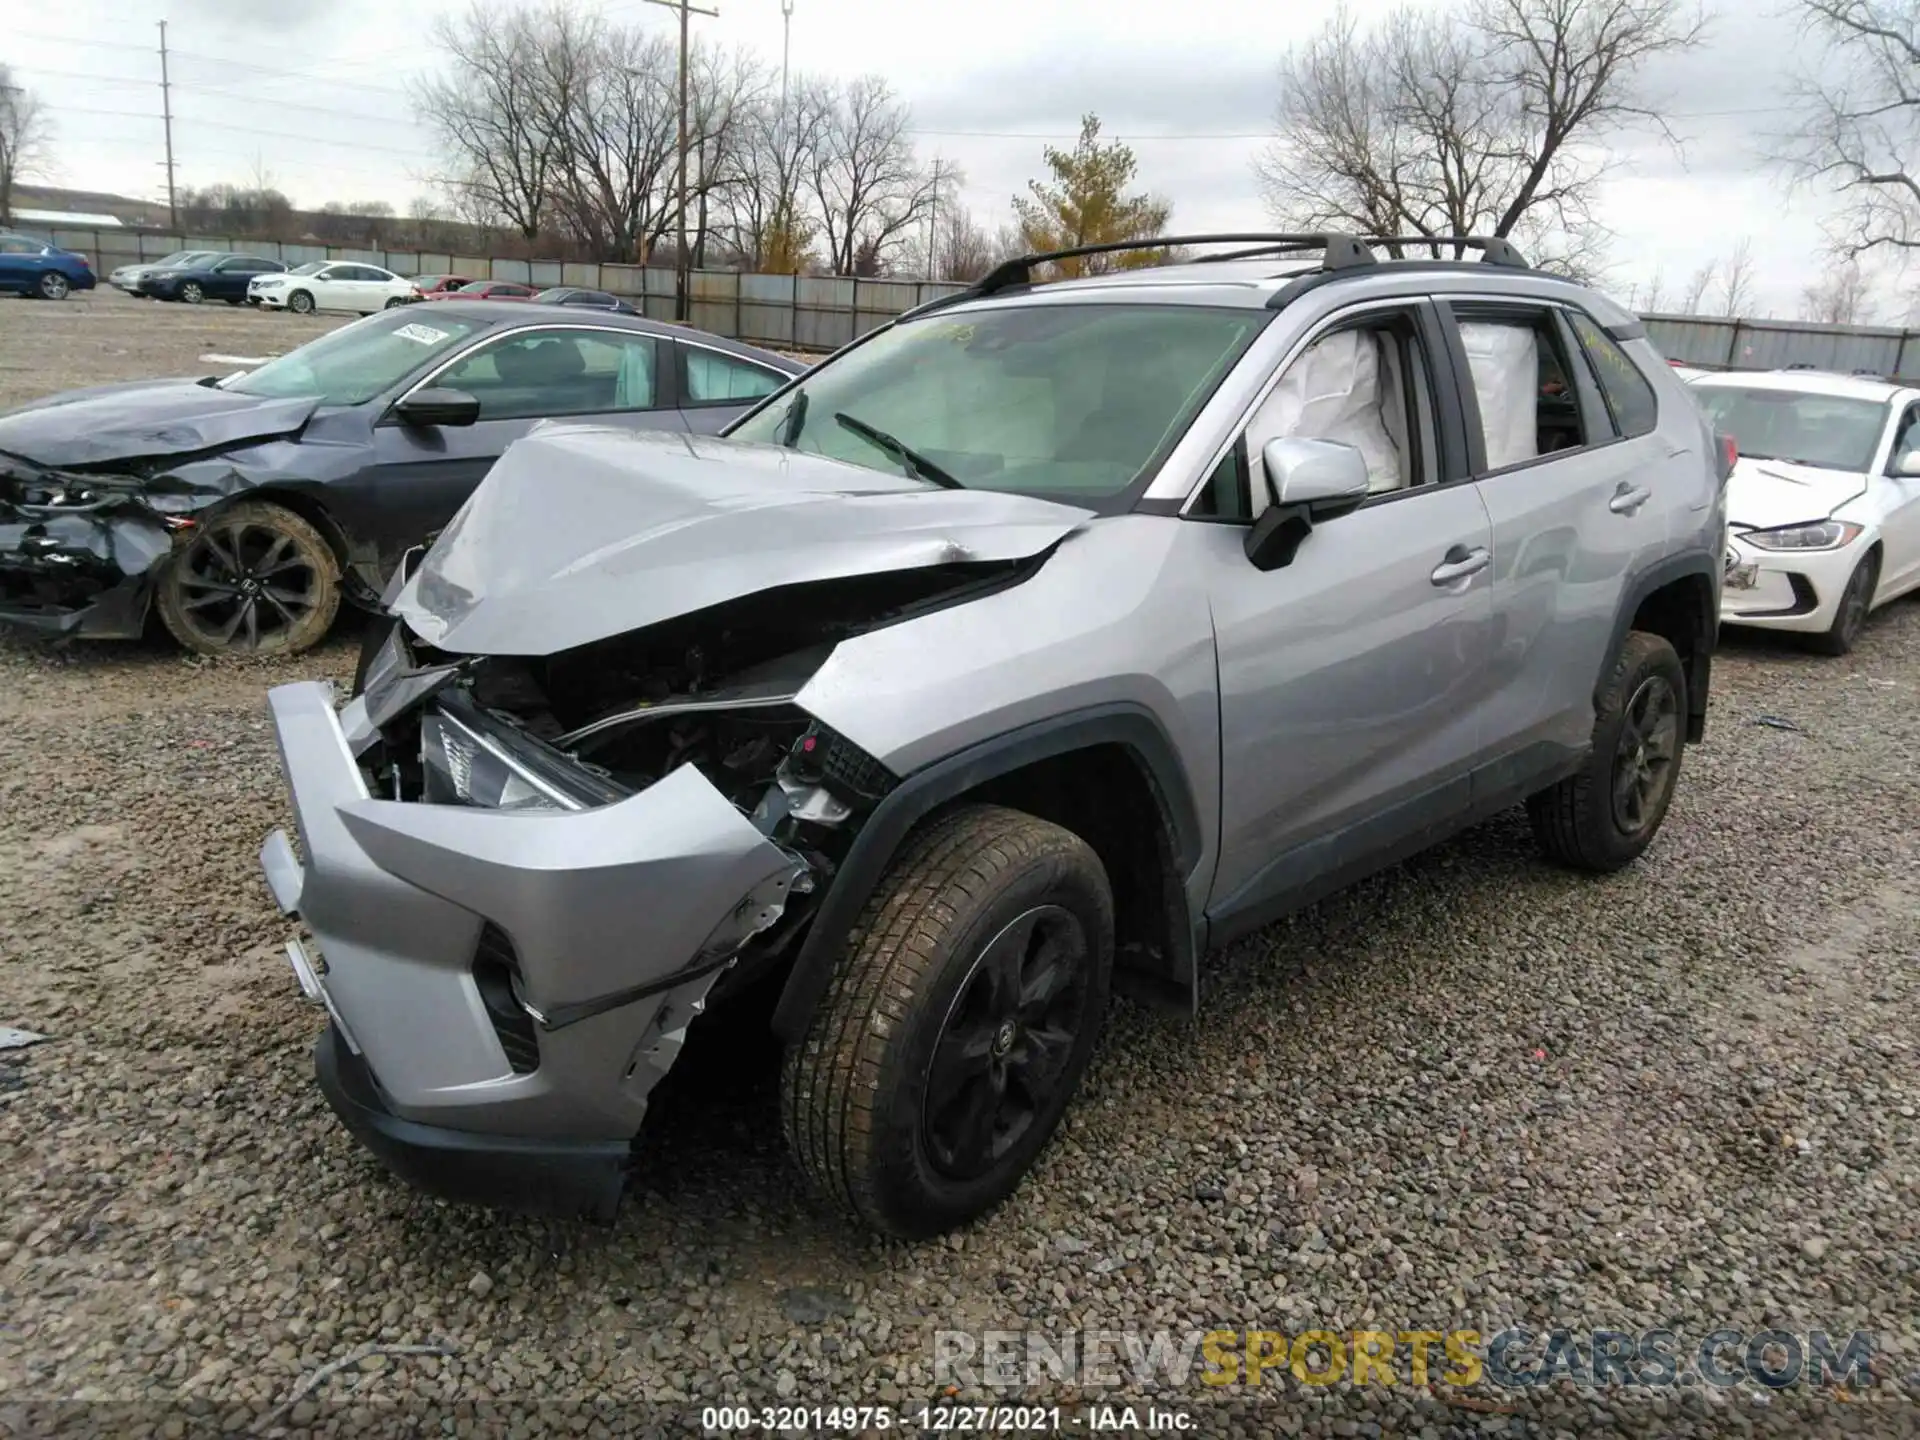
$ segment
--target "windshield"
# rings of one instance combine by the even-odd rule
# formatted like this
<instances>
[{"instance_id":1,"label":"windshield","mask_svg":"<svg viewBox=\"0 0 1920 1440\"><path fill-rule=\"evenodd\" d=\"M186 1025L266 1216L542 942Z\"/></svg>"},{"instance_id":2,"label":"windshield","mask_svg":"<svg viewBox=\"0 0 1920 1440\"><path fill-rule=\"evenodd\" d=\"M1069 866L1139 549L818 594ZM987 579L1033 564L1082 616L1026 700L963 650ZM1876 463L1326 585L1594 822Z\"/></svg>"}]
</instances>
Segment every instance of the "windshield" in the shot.
<instances>
[{"instance_id":1,"label":"windshield","mask_svg":"<svg viewBox=\"0 0 1920 1440\"><path fill-rule=\"evenodd\" d=\"M358 405L388 390L422 366L451 352L463 340L485 327L483 322L434 316L430 322L412 318L420 312L413 306L368 316L321 337L225 384L224 389L265 398L318 397L326 405Z\"/></svg>"},{"instance_id":2,"label":"windshield","mask_svg":"<svg viewBox=\"0 0 1920 1440\"><path fill-rule=\"evenodd\" d=\"M1182 435L1194 414L1270 317L1264 310L1130 304L1043 304L910 319L856 347L726 433L737 439L785 444L877 470L919 472L932 482L1085 501L1119 496Z\"/></svg>"},{"instance_id":3,"label":"windshield","mask_svg":"<svg viewBox=\"0 0 1920 1440\"><path fill-rule=\"evenodd\" d=\"M1814 467L1859 472L1869 469L1889 414L1889 402L1817 393L1734 385L1696 385L1693 390L1703 410L1718 430L1733 437L1742 458L1779 460Z\"/></svg>"},{"instance_id":4,"label":"windshield","mask_svg":"<svg viewBox=\"0 0 1920 1440\"><path fill-rule=\"evenodd\" d=\"M177 267L200 259L205 252L183 252L171 253L156 262L152 262L153 268L161 269Z\"/></svg>"},{"instance_id":5,"label":"windshield","mask_svg":"<svg viewBox=\"0 0 1920 1440\"><path fill-rule=\"evenodd\" d=\"M314 275L324 268L327 262L314 261L303 264L287 272L289 275L300 276L307 276Z\"/></svg>"}]
</instances>

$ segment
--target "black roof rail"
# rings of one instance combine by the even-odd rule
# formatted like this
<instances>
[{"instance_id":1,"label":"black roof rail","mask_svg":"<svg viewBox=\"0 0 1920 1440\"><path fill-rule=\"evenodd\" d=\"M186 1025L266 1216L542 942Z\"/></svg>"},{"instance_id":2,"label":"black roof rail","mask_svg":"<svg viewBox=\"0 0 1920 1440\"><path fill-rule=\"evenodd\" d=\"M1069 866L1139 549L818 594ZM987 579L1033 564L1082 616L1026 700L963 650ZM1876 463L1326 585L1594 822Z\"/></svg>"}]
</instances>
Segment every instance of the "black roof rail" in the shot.
<instances>
[{"instance_id":1,"label":"black roof rail","mask_svg":"<svg viewBox=\"0 0 1920 1440\"><path fill-rule=\"evenodd\" d=\"M1168 236L1086 245L1013 257L997 265L982 278L955 294L935 298L903 314L903 319L965 301L1031 285L1033 269L1046 263L1094 255L1228 243L1254 246L1234 256L1200 257L1206 259L1248 258L1266 254L1322 251L1324 270L1341 270L1376 264L1378 258L1358 238L1342 232L1255 232Z\"/></svg>"},{"instance_id":2,"label":"black roof rail","mask_svg":"<svg viewBox=\"0 0 1920 1440\"><path fill-rule=\"evenodd\" d=\"M1482 262L1518 269L1532 269L1517 249L1503 237L1430 235L1360 237L1341 231L1260 232L1165 236L1085 245L1013 257L998 264L981 279L950 295L937 297L902 314L901 320L960 303L1033 284L1033 269L1050 262L1096 255L1202 245L1235 244L1249 247L1225 254L1196 257L1196 263L1320 252L1323 260L1315 275L1328 275L1379 264L1373 246L1423 245L1438 250L1444 246L1482 250Z\"/></svg>"},{"instance_id":3,"label":"black roof rail","mask_svg":"<svg viewBox=\"0 0 1920 1440\"><path fill-rule=\"evenodd\" d=\"M1367 246L1423 246L1433 248L1436 259L1449 258L1438 255L1440 247L1451 247L1456 250L1475 249L1482 251L1482 263L1521 269L1532 268L1518 249L1505 237L1462 235L1414 235L1361 237Z\"/></svg>"}]
</instances>

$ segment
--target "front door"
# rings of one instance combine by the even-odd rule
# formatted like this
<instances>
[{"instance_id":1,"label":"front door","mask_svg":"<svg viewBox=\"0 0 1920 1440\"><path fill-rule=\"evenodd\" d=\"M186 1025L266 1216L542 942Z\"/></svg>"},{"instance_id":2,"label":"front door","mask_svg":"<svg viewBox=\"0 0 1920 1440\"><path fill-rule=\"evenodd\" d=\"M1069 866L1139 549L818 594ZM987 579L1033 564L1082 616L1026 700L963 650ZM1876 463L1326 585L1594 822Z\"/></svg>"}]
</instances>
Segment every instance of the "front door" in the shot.
<instances>
[{"instance_id":1,"label":"front door","mask_svg":"<svg viewBox=\"0 0 1920 1440\"><path fill-rule=\"evenodd\" d=\"M1339 314L1278 380L1190 518L1190 543L1203 551L1216 637L1222 747L1221 848L1209 912L1219 918L1245 915L1453 821L1471 806L1471 771L1485 744L1484 701L1492 622L1491 527L1483 503L1441 430L1448 391L1436 384L1433 354L1440 338L1430 306L1409 302ZM1260 447L1278 435L1351 444L1366 458L1375 493L1355 510L1315 526L1286 567L1262 573L1244 557L1245 525L1219 497L1240 494L1251 514L1270 504Z\"/></svg>"},{"instance_id":2,"label":"front door","mask_svg":"<svg viewBox=\"0 0 1920 1440\"><path fill-rule=\"evenodd\" d=\"M375 464L347 485L366 532L379 538L383 566L451 518L505 449L542 419L568 417L631 428L682 429L660 366L666 343L649 334L581 327L523 329L483 342L420 384L465 391L481 401L480 421L467 427L411 427L390 416L375 427Z\"/></svg>"}]
</instances>

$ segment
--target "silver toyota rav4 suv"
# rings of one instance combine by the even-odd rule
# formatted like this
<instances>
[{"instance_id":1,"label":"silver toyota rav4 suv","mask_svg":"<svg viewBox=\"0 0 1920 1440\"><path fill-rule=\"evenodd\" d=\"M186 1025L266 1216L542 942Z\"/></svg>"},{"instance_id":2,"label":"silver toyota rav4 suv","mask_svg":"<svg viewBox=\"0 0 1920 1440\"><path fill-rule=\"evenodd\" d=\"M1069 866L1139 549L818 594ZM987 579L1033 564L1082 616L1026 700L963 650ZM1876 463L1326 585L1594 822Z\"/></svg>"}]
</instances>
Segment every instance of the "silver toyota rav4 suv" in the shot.
<instances>
[{"instance_id":1,"label":"silver toyota rav4 suv","mask_svg":"<svg viewBox=\"0 0 1920 1440\"><path fill-rule=\"evenodd\" d=\"M606 1218L617 1204L650 1093L717 1001L759 993L784 1052L780 1119L799 1167L821 1194L880 1231L920 1237L963 1223L1008 1196L1048 1140L1090 1060L1112 988L1193 1011L1201 953L1521 802L1549 858L1591 872L1621 868L1648 847L1672 799L1685 743L1702 737L1725 551L1725 451L1631 314L1484 238L1448 242L1453 259L1402 258L1406 243L1331 234L1160 240L1230 254L1043 283L1052 269L1124 246L1022 258L855 341L715 438L550 423L514 445L429 550L397 575L346 704L323 681L282 685L270 694L299 837L273 832L260 857L278 905L305 925L288 952L302 989L331 1013L316 1054L319 1083L341 1120L396 1173L439 1195Z\"/></svg>"}]
</instances>

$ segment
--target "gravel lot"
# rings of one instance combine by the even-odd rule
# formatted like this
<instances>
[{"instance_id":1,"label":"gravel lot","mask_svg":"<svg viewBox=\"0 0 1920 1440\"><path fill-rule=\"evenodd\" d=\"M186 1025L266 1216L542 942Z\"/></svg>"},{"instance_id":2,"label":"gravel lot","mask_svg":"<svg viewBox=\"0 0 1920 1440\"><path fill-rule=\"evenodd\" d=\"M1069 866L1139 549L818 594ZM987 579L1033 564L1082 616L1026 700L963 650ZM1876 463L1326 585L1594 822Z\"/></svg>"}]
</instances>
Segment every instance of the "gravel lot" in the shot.
<instances>
[{"instance_id":1,"label":"gravel lot","mask_svg":"<svg viewBox=\"0 0 1920 1440\"><path fill-rule=\"evenodd\" d=\"M934 1328L1329 1329L1673 1328L1689 1343L1716 1329L1875 1330L1888 1379L1855 1404L1813 1390L1511 1391L1394 1386L1124 1387L1095 1397L1186 1410L1201 1435L1912 1434L1920 1401L1920 818L1920 602L1880 615L1856 656L1829 662L1763 643L1722 654L1707 746L1693 751L1662 840L1634 871L1597 883L1537 863L1519 817L1507 817L1207 961L1203 1014L1192 1026L1121 1008L1080 1103L1034 1177L1002 1212L948 1242L909 1248L854 1234L797 1195L773 1122L774 1057L738 1027L698 1036L650 1116L631 1198L611 1230L551 1225L435 1204L391 1183L335 1123L309 1079L317 1013L298 1002L255 858L263 831L288 820L262 697L270 683L351 670L352 635L291 663L204 665L156 643L43 652L0 640L0 1020L52 1038L0 1056L0 1431L153 1434L329 1428L336 1433L598 1433L691 1427L714 1401L896 1404L931 1400ZM0 404L86 381L201 370L200 353L266 354L326 322L105 298L54 305L0 300ZM444 1352L377 1354L304 1384L368 1344ZM1085 1393L1046 1384L1017 1398L1071 1404Z\"/></svg>"}]
</instances>

